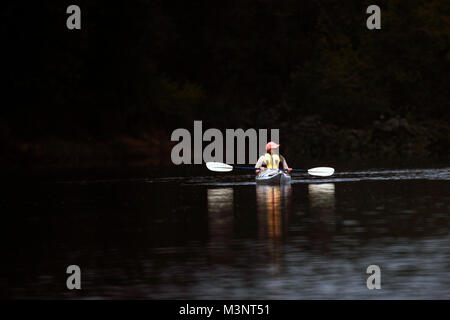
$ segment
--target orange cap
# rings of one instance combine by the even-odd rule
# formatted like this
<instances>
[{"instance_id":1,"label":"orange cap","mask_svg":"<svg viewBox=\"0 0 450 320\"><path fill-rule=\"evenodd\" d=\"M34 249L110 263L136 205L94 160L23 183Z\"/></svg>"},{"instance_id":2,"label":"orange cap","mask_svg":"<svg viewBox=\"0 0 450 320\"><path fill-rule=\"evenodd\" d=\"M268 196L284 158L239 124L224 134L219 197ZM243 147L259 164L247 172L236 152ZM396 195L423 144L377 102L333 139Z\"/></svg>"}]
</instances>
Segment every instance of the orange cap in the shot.
<instances>
[{"instance_id":1,"label":"orange cap","mask_svg":"<svg viewBox=\"0 0 450 320\"><path fill-rule=\"evenodd\" d=\"M279 147L280 145L274 142L269 142L268 144L267 142L266 149L268 151L272 149L272 148L274 149Z\"/></svg>"}]
</instances>

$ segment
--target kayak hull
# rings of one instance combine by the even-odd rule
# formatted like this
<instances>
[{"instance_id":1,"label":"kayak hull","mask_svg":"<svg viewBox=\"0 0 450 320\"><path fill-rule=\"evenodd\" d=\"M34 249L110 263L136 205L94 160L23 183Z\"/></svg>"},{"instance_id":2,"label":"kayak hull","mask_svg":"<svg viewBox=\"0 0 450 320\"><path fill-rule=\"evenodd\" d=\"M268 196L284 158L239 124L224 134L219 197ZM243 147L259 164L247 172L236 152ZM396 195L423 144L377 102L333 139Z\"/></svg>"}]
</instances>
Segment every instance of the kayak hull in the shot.
<instances>
[{"instance_id":1,"label":"kayak hull","mask_svg":"<svg viewBox=\"0 0 450 320\"><path fill-rule=\"evenodd\" d=\"M288 174L282 171L270 169L267 169L262 171L257 175L255 179L257 184L268 185L278 185L289 184L291 181L291 176Z\"/></svg>"}]
</instances>

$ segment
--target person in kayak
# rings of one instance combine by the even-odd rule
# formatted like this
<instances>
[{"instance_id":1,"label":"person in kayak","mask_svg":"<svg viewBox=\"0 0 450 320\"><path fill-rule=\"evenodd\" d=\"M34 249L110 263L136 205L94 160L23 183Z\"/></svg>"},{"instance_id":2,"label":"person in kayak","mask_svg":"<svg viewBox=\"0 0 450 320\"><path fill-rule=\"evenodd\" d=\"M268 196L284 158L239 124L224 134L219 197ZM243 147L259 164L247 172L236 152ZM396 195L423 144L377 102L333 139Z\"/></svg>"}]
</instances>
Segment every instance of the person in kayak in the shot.
<instances>
[{"instance_id":1,"label":"person in kayak","mask_svg":"<svg viewBox=\"0 0 450 320\"><path fill-rule=\"evenodd\" d=\"M284 157L279 154L279 149L280 145L274 142L269 142L266 146L267 153L259 158L256 164L255 163L255 168L257 168L256 173L260 173L260 170L269 169L279 169L281 164L282 169L286 169L289 173L292 169L288 165Z\"/></svg>"}]
</instances>

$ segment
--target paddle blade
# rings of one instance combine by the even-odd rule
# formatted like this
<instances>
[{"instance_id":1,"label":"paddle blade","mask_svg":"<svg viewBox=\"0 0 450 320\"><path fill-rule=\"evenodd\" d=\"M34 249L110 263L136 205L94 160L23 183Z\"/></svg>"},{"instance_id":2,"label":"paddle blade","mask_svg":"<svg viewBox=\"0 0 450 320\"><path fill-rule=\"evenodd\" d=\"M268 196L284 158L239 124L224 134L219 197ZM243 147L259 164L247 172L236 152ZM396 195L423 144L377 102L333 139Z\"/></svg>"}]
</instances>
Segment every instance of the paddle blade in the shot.
<instances>
[{"instance_id":1,"label":"paddle blade","mask_svg":"<svg viewBox=\"0 0 450 320\"><path fill-rule=\"evenodd\" d=\"M233 167L230 165L224 163L216 162L207 162L206 165L209 170L217 172L228 172L233 170Z\"/></svg>"},{"instance_id":2,"label":"paddle blade","mask_svg":"<svg viewBox=\"0 0 450 320\"><path fill-rule=\"evenodd\" d=\"M308 172L310 175L317 176L328 176L333 175L334 171L334 168L328 167L318 167L310 169L309 168Z\"/></svg>"}]
</instances>

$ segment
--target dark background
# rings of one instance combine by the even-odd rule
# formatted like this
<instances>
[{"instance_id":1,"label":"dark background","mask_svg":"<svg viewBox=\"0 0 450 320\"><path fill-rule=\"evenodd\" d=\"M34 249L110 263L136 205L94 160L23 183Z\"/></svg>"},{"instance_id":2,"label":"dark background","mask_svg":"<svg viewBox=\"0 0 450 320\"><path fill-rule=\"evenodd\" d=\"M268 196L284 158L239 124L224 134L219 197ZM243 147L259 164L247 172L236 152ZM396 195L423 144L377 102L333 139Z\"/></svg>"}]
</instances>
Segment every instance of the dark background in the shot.
<instances>
[{"instance_id":1,"label":"dark background","mask_svg":"<svg viewBox=\"0 0 450 320\"><path fill-rule=\"evenodd\" d=\"M1 67L0 138L0 194L1 230L0 297L15 299L112 298L116 299L271 298L369 298L448 298L450 198L448 194L450 131L449 118L450 0L339 1L335 0L285 1L144 1L42 1L3 2L0 11ZM203 120L203 128L280 128L282 153L294 169L329 165L337 169L332 178L293 174L293 185L286 188L254 186L252 173L212 173L202 165L172 165L170 159L172 130L182 127L192 131L194 120ZM382 290L376 295L365 288L366 268L370 263L382 266ZM80 265L83 273L81 293L66 290L67 265ZM66 8L75 3L82 9L82 30L66 29ZM375 3L382 9L382 30L366 29L366 8Z\"/></svg>"},{"instance_id":2,"label":"dark background","mask_svg":"<svg viewBox=\"0 0 450 320\"><path fill-rule=\"evenodd\" d=\"M203 120L203 128L280 128L284 154L291 159L326 159L447 158L450 145L449 106L450 90L450 2L445 0L379 1L267 1L263 0L221 1L125 1L120 4L107 1L69 1L10 2L2 5L0 21L3 57L3 91L0 115L0 159L2 165L12 168L73 168L170 165L171 131L181 126L193 132L193 120ZM366 8L373 3L381 7L382 30L366 29ZM71 3L81 6L81 30L68 30L66 9Z\"/></svg>"}]
</instances>

